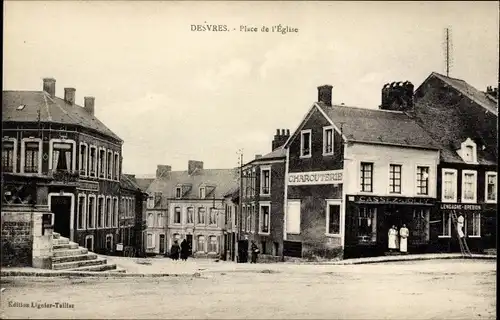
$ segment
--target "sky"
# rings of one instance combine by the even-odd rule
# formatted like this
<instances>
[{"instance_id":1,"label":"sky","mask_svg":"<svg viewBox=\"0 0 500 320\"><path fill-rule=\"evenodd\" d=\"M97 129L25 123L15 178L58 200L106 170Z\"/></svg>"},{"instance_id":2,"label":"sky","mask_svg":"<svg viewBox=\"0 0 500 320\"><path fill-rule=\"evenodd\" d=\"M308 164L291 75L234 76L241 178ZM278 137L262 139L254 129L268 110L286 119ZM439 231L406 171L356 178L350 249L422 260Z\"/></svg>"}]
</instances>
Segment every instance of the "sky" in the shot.
<instances>
[{"instance_id":1,"label":"sky","mask_svg":"<svg viewBox=\"0 0 500 320\"><path fill-rule=\"evenodd\" d=\"M43 77L56 78L56 95L64 96L64 87L76 87L76 103L82 105L84 96L95 96L95 115L123 140L123 172L142 176L155 173L157 164L171 165L173 170L185 170L189 159L203 161L205 168L230 168L238 165L238 150L243 149L244 162L271 151L271 142L277 129L289 129L293 132L317 98L317 87L324 84L333 85L332 102L366 108L379 108L382 86L388 82L409 80L417 87L433 72L446 73L444 48L445 28L451 28L451 76L465 80L480 90L498 83L499 57L498 2L243 2L110 1L84 2L61 1L31 2L4 1L3 90L41 90ZM192 25L227 25L228 31L192 31ZM280 25L299 30L284 34L272 31L272 26ZM258 28L258 32L239 31L244 26ZM262 26L269 28L269 32L262 32Z\"/></svg>"}]
</instances>

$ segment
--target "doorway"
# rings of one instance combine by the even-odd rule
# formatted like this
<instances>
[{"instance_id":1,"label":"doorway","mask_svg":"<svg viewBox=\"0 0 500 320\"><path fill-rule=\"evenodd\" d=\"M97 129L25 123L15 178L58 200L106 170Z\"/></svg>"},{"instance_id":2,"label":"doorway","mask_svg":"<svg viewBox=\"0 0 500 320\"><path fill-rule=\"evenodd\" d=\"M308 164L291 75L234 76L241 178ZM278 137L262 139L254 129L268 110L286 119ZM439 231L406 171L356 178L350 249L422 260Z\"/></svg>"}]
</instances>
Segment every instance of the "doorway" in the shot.
<instances>
[{"instance_id":1,"label":"doorway","mask_svg":"<svg viewBox=\"0 0 500 320\"><path fill-rule=\"evenodd\" d=\"M165 236L164 234L160 234L159 239L159 252L160 254L164 254L165 252Z\"/></svg>"},{"instance_id":2,"label":"doorway","mask_svg":"<svg viewBox=\"0 0 500 320\"><path fill-rule=\"evenodd\" d=\"M54 232L58 233L64 237L71 238L71 220L73 205L73 200L72 196L62 195L51 195L50 198L50 209L54 216Z\"/></svg>"},{"instance_id":3,"label":"doorway","mask_svg":"<svg viewBox=\"0 0 500 320\"><path fill-rule=\"evenodd\" d=\"M249 244L248 240L239 240L238 243L238 262L240 263L244 263L248 262L248 254Z\"/></svg>"}]
</instances>

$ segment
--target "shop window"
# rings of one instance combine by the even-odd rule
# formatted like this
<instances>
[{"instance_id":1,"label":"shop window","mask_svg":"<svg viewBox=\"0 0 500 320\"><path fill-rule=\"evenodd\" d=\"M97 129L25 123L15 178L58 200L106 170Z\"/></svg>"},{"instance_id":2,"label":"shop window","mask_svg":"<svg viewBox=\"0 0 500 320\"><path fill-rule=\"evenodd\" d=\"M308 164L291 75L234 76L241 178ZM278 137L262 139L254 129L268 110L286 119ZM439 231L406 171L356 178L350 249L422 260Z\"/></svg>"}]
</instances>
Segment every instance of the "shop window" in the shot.
<instances>
[{"instance_id":1,"label":"shop window","mask_svg":"<svg viewBox=\"0 0 500 320\"><path fill-rule=\"evenodd\" d=\"M340 204L330 204L330 202L327 206L327 232L325 232L329 235L340 235Z\"/></svg>"},{"instance_id":2,"label":"shop window","mask_svg":"<svg viewBox=\"0 0 500 320\"><path fill-rule=\"evenodd\" d=\"M312 134L312 130L308 129L310 130L305 130L301 131L301 140L300 157L303 158L307 158L311 157L312 152L311 148L312 142L311 144L312 137L311 139Z\"/></svg>"},{"instance_id":3,"label":"shop window","mask_svg":"<svg viewBox=\"0 0 500 320\"><path fill-rule=\"evenodd\" d=\"M188 207L187 210L187 223L189 224L193 224L194 222L194 208L192 207Z\"/></svg>"},{"instance_id":4,"label":"shop window","mask_svg":"<svg viewBox=\"0 0 500 320\"><path fill-rule=\"evenodd\" d=\"M429 191L429 167L417 166L417 194L420 195L428 195Z\"/></svg>"},{"instance_id":5,"label":"shop window","mask_svg":"<svg viewBox=\"0 0 500 320\"><path fill-rule=\"evenodd\" d=\"M402 166L400 165L396 165L392 164L390 165L389 178L389 192L392 193L400 194L401 192L401 176Z\"/></svg>"},{"instance_id":6,"label":"shop window","mask_svg":"<svg viewBox=\"0 0 500 320\"><path fill-rule=\"evenodd\" d=\"M443 212L442 215L442 231L441 236L446 237L451 237L451 223L452 225L451 217L451 213L447 212Z\"/></svg>"},{"instance_id":7,"label":"shop window","mask_svg":"<svg viewBox=\"0 0 500 320\"><path fill-rule=\"evenodd\" d=\"M423 209L419 208L413 210L413 219L411 223L407 226L410 232L410 237L409 241L414 244L425 244L430 238L429 220L430 216L430 209Z\"/></svg>"},{"instance_id":8,"label":"shop window","mask_svg":"<svg viewBox=\"0 0 500 320\"><path fill-rule=\"evenodd\" d=\"M358 235L357 235L359 242L376 242L377 214L376 208L368 207L359 207L358 224Z\"/></svg>"},{"instance_id":9,"label":"shop window","mask_svg":"<svg viewBox=\"0 0 500 320\"><path fill-rule=\"evenodd\" d=\"M486 188L485 192L486 196L486 202L491 203L496 203L497 201L497 173L495 172L486 172Z\"/></svg>"},{"instance_id":10,"label":"shop window","mask_svg":"<svg viewBox=\"0 0 500 320\"><path fill-rule=\"evenodd\" d=\"M361 191L364 192L373 192L373 163L365 163L363 161L360 165L361 169L361 175L360 173L361 179Z\"/></svg>"},{"instance_id":11,"label":"shop window","mask_svg":"<svg viewBox=\"0 0 500 320\"><path fill-rule=\"evenodd\" d=\"M481 227L481 216L480 212L471 212L473 213L468 213L466 217L466 225L467 235L470 237L480 237L481 235L480 231Z\"/></svg>"}]
</instances>

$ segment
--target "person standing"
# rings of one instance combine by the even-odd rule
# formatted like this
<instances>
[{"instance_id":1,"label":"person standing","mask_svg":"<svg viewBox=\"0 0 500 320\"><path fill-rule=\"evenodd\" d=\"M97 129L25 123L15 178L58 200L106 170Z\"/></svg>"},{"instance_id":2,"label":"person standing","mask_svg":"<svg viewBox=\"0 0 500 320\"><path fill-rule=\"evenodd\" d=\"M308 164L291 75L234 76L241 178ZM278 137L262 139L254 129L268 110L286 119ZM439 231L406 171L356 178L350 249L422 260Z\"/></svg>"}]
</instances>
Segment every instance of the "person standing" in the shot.
<instances>
[{"instance_id":1,"label":"person standing","mask_svg":"<svg viewBox=\"0 0 500 320\"><path fill-rule=\"evenodd\" d=\"M463 238L465 235L463 230L464 224L464 219L463 215L460 215L457 220L457 227L459 238Z\"/></svg>"},{"instance_id":2,"label":"person standing","mask_svg":"<svg viewBox=\"0 0 500 320\"><path fill-rule=\"evenodd\" d=\"M183 239L180 246L180 256L181 260L187 261L188 255L189 257L189 245L186 239Z\"/></svg>"},{"instance_id":3,"label":"person standing","mask_svg":"<svg viewBox=\"0 0 500 320\"><path fill-rule=\"evenodd\" d=\"M397 249L396 239L397 237L397 233L395 225L394 225L389 229L388 234L388 247L391 252Z\"/></svg>"},{"instance_id":4,"label":"person standing","mask_svg":"<svg viewBox=\"0 0 500 320\"><path fill-rule=\"evenodd\" d=\"M256 263L257 261L258 254L260 251L254 241L255 240L252 240L251 247L251 263Z\"/></svg>"},{"instance_id":5,"label":"person standing","mask_svg":"<svg viewBox=\"0 0 500 320\"><path fill-rule=\"evenodd\" d=\"M172 260L178 260L179 258L179 254L180 248L178 243L177 240L174 240L174 242L171 247L170 252L170 256Z\"/></svg>"},{"instance_id":6,"label":"person standing","mask_svg":"<svg viewBox=\"0 0 500 320\"><path fill-rule=\"evenodd\" d=\"M399 232L401 238L400 241L400 252L405 253L407 253L407 244L409 235L409 231L405 224L403 224L403 225Z\"/></svg>"}]
</instances>

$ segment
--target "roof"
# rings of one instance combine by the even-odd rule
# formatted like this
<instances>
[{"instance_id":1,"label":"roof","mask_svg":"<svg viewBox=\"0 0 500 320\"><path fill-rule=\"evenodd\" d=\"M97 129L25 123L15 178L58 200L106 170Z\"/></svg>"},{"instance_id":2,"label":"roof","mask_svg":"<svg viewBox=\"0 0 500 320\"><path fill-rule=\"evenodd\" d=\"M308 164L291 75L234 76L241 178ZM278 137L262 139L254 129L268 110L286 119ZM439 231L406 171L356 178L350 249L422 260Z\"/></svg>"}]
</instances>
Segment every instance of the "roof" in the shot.
<instances>
[{"instance_id":1,"label":"roof","mask_svg":"<svg viewBox=\"0 0 500 320\"><path fill-rule=\"evenodd\" d=\"M137 183L142 190L147 190L150 185L155 179L153 178L135 178L136 183Z\"/></svg>"},{"instance_id":2,"label":"roof","mask_svg":"<svg viewBox=\"0 0 500 320\"><path fill-rule=\"evenodd\" d=\"M494 114L498 116L498 101L492 96L475 88L463 80L449 77L443 75L432 71L430 77L434 76L451 86L481 106Z\"/></svg>"},{"instance_id":3,"label":"roof","mask_svg":"<svg viewBox=\"0 0 500 320\"><path fill-rule=\"evenodd\" d=\"M47 93L43 91L3 91L2 100L2 121L23 122L38 122L38 111L40 111L40 121L43 122L67 124L77 125L92 129L100 133L120 141L123 141L119 137L94 116L89 113L82 107L76 104L72 105L68 103L63 99L56 97L52 97ZM17 108L23 104L25 108L19 109Z\"/></svg>"},{"instance_id":4,"label":"roof","mask_svg":"<svg viewBox=\"0 0 500 320\"><path fill-rule=\"evenodd\" d=\"M122 174L120 180L120 188L129 190L133 191L137 191L139 189L142 191L144 191L137 183L134 176L129 174Z\"/></svg>"},{"instance_id":5,"label":"roof","mask_svg":"<svg viewBox=\"0 0 500 320\"><path fill-rule=\"evenodd\" d=\"M168 176L155 179L149 186L147 191L150 195L156 192L162 192L162 203L166 205L166 199L175 199L175 190L177 186L183 186L185 187L182 199L199 200L199 188L203 186L211 186L216 187L212 190L207 190L205 199L223 199L226 194L237 185L237 181L239 174L239 169L201 169L194 174L189 176L188 171L171 171Z\"/></svg>"},{"instance_id":6,"label":"roof","mask_svg":"<svg viewBox=\"0 0 500 320\"><path fill-rule=\"evenodd\" d=\"M224 194L224 198L231 197L233 199L239 197L239 193L240 189L239 186L235 185L234 187L230 189Z\"/></svg>"},{"instance_id":7,"label":"roof","mask_svg":"<svg viewBox=\"0 0 500 320\"><path fill-rule=\"evenodd\" d=\"M335 105L331 107L319 103L315 104L330 121L340 128L345 139L349 141L406 146L434 149L439 149L440 145L432 139L429 134L406 114L402 112L342 106Z\"/></svg>"},{"instance_id":8,"label":"roof","mask_svg":"<svg viewBox=\"0 0 500 320\"><path fill-rule=\"evenodd\" d=\"M245 164L246 165L252 164L258 162L264 162L269 160L273 160L282 159L286 158L286 152L285 145L282 145L271 152L261 157L257 158L254 159Z\"/></svg>"}]
</instances>

